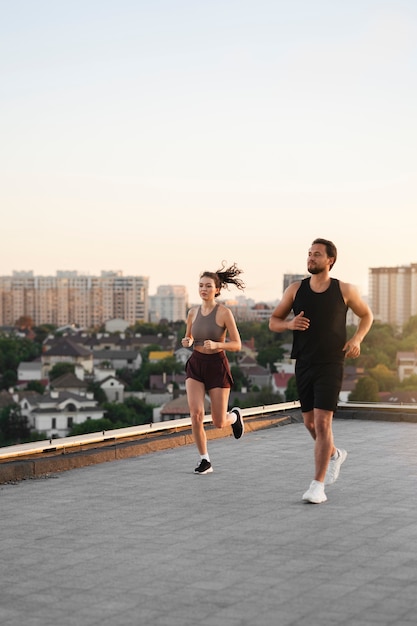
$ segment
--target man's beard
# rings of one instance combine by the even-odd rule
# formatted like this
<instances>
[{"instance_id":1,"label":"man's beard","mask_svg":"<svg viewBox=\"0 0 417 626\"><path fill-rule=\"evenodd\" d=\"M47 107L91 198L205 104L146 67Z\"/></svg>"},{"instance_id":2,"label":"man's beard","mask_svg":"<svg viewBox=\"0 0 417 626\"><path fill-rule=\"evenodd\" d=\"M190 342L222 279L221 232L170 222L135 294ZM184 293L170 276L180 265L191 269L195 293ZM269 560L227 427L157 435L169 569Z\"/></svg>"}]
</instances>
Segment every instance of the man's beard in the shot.
<instances>
[{"instance_id":1,"label":"man's beard","mask_svg":"<svg viewBox=\"0 0 417 626\"><path fill-rule=\"evenodd\" d=\"M313 275L315 275L323 272L324 268L316 267L318 266L313 266L312 268L308 268L308 272Z\"/></svg>"}]
</instances>

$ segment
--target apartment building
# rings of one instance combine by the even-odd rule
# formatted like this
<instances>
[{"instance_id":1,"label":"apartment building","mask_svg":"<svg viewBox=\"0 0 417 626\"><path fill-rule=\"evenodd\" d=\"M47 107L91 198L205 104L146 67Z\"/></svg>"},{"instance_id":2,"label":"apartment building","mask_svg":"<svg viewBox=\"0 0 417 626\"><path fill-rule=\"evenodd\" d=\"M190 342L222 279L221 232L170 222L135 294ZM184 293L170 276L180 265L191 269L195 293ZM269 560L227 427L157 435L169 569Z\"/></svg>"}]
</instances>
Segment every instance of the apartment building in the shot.
<instances>
[{"instance_id":1,"label":"apartment building","mask_svg":"<svg viewBox=\"0 0 417 626\"><path fill-rule=\"evenodd\" d=\"M109 319L120 318L132 325L137 321L148 321L148 294L149 278L141 276L123 276L121 271L109 272L101 272L100 276L79 275L76 271L66 272L58 271L55 276L34 276L32 272L13 272L12 276L0 276L0 325L12 325L22 316L29 316L36 325L47 323L60 327L69 324L75 324L84 328L99 327Z\"/></svg>"},{"instance_id":2,"label":"apartment building","mask_svg":"<svg viewBox=\"0 0 417 626\"><path fill-rule=\"evenodd\" d=\"M149 297L150 321L156 323L163 319L169 322L176 322L182 320L186 320L188 305L188 293L186 287L181 285L160 285L157 289L156 295Z\"/></svg>"},{"instance_id":3,"label":"apartment building","mask_svg":"<svg viewBox=\"0 0 417 626\"><path fill-rule=\"evenodd\" d=\"M417 315L417 262L409 265L394 267L386 267L370 268L369 273L369 303L374 315L374 318L382 323L387 323L400 329L408 321L411 316Z\"/></svg>"}]
</instances>

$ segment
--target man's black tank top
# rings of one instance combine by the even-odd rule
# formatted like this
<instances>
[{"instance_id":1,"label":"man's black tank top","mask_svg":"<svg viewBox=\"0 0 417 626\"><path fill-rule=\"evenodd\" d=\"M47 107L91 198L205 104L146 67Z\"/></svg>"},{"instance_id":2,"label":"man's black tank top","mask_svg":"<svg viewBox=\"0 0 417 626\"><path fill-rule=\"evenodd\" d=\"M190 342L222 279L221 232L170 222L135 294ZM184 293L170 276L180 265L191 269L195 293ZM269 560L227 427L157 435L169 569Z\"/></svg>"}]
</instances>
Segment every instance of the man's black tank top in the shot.
<instances>
[{"instance_id":1,"label":"man's black tank top","mask_svg":"<svg viewBox=\"0 0 417 626\"><path fill-rule=\"evenodd\" d=\"M310 277L302 280L294 300L293 307L294 315L298 315L302 310L311 323L307 331L293 331L293 344L291 357L306 363L344 362L343 348L346 342L346 316L348 308L345 303L341 291L338 279L332 279L329 287L326 291L319 293L314 292L310 286Z\"/></svg>"}]
</instances>

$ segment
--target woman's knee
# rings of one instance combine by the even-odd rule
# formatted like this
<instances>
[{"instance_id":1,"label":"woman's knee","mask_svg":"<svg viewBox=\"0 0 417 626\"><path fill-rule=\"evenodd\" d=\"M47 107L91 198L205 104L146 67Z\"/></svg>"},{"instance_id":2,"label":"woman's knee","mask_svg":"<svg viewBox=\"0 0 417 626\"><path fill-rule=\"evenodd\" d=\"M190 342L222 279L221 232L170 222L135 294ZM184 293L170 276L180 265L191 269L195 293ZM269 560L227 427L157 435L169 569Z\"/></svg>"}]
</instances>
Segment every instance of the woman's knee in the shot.
<instances>
[{"instance_id":1,"label":"woman's knee","mask_svg":"<svg viewBox=\"0 0 417 626\"><path fill-rule=\"evenodd\" d=\"M190 414L191 420L193 425L197 426L203 424L205 414L204 410L198 409L194 410L190 410Z\"/></svg>"},{"instance_id":2,"label":"woman's knee","mask_svg":"<svg viewBox=\"0 0 417 626\"><path fill-rule=\"evenodd\" d=\"M212 420L213 424L216 428L221 429L225 428L229 424L229 420L227 418L227 414L219 415L213 415L212 413Z\"/></svg>"}]
</instances>

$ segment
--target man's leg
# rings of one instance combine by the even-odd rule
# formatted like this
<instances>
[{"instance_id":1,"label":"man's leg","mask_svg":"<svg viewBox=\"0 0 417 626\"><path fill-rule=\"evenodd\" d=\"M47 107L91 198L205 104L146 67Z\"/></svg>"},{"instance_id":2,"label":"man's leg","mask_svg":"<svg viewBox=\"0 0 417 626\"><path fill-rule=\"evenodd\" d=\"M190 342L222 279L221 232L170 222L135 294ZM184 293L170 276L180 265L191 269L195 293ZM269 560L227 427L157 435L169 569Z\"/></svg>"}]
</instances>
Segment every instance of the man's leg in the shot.
<instances>
[{"instance_id":1,"label":"man's leg","mask_svg":"<svg viewBox=\"0 0 417 626\"><path fill-rule=\"evenodd\" d=\"M324 483L326 473L330 458L336 451L334 444L333 432L332 427L333 412L321 409L314 409L314 422L315 444L314 450L315 466L315 480Z\"/></svg>"},{"instance_id":2,"label":"man's leg","mask_svg":"<svg viewBox=\"0 0 417 626\"><path fill-rule=\"evenodd\" d=\"M311 483L309 489L303 494L303 500L309 502L318 504L326 501L327 497L324 490L325 477L331 454L335 451L333 440L332 425L333 412L319 409L314 410L303 413L304 424L311 435L315 442L314 448L315 466L315 478Z\"/></svg>"}]
</instances>

